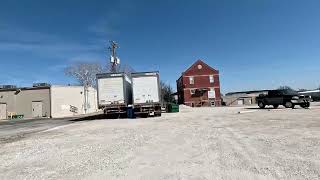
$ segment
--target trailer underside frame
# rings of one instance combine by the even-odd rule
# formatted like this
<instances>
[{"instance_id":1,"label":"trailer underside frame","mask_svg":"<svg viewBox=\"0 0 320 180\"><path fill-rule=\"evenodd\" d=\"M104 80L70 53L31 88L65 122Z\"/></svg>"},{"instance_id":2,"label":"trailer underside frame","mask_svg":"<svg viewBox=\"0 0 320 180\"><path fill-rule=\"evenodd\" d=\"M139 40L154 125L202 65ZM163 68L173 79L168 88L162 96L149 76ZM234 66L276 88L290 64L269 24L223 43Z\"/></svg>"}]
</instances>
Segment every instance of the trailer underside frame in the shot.
<instances>
[{"instance_id":1,"label":"trailer underside frame","mask_svg":"<svg viewBox=\"0 0 320 180\"><path fill-rule=\"evenodd\" d=\"M140 104L134 105L134 112L135 116L145 117L152 116L161 116L161 104L159 103L160 104L156 103L158 104Z\"/></svg>"},{"instance_id":2,"label":"trailer underside frame","mask_svg":"<svg viewBox=\"0 0 320 180\"><path fill-rule=\"evenodd\" d=\"M105 106L102 108L105 115L109 116L110 115L116 117L114 118L119 117L117 118L122 117L127 114L127 109L128 109L126 104L118 104L120 105L115 105Z\"/></svg>"}]
</instances>

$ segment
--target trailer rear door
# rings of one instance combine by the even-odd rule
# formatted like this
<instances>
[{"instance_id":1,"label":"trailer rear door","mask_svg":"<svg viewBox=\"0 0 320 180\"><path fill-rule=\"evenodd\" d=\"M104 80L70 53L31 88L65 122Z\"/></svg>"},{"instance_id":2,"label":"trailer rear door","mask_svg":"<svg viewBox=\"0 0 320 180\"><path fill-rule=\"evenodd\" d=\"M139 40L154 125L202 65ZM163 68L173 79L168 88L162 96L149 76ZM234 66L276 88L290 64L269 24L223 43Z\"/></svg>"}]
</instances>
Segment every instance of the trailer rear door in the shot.
<instances>
[{"instance_id":1,"label":"trailer rear door","mask_svg":"<svg viewBox=\"0 0 320 180\"><path fill-rule=\"evenodd\" d=\"M124 94L124 90L123 85L124 87L123 81L123 77L121 76L122 77L103 78L98 79L98 95L99 105L108 105L112 103L124 103L125 101Z\"/></svg>"},{"instance_id":2,"label":"trailer rear door","mask_svg":"<svg viewBox=\"0 0 320 180\"><path fill-rule=\"evenodd\" d=\"M133 77L132 80L134 102L136 104L145 103L149 103L151 102L156 103L160 102L159 97L159 90L158 77L156 76L140 76L136 77Z\"/></svg>"}]
</instances>

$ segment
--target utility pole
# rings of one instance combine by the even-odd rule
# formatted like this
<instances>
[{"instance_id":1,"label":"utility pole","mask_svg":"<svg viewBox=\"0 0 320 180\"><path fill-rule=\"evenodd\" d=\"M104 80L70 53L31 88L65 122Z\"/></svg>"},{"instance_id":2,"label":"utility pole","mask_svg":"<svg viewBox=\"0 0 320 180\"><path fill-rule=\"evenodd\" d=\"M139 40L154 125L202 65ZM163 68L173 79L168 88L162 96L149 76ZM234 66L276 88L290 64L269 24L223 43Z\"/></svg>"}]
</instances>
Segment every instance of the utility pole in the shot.
<instances>
[{"instance_id":1,"label":"utility pole","mask_svg":"<svg viewBox=\"0 0 320 180\"><path fill-rule=\"evenodd\" d=\"M109 70L113 73L115 73L117 71L116 68L117 65L120 64L120 60L119 59L116 55L116 49L119 48L118 44L114 41L110 41L110 45L109 49L111 53L110 62L112 64L111 66L111 70Z\"/></svg>"}]
</instances>

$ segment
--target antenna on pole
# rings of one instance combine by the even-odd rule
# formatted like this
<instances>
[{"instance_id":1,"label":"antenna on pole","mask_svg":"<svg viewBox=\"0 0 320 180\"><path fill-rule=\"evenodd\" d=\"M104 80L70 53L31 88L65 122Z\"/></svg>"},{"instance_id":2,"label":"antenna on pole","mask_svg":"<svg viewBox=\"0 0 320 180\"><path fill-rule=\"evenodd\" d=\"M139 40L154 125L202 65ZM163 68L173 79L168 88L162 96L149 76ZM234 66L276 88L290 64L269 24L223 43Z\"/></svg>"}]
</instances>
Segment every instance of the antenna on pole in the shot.
<instances>
[{"instance_id":1,"label":"antenna on pole","mask_svg":"<svg viewBox=\"0 0 320 180\"><path fill-rule=\"evenodd\" d=\"M117 70L116 66L119 64L120 64L120 60L116 55L116 49L119 48L118 44L114 41L110 41L110 45L108 49L110 50L111 54L110 60L111 66L110 72L111 71L113 73L115 73Z\"/></svg>"}]
</instances>

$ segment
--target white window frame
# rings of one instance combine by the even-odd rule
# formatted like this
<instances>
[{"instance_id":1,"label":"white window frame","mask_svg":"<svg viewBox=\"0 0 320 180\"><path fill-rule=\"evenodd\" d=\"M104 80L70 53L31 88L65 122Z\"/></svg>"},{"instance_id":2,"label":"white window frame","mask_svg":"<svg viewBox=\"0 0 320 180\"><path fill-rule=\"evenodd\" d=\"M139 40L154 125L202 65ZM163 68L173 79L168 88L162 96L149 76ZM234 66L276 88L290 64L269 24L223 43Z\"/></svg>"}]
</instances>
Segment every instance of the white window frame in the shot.
<instances>
[{"instance_id":1,"label":"white window frame","mask_svg":"<svg viewBox=\"0 0 320 180\"><path fill-rule=\"evenodd\" d=\"M209 78L210 83L214 83L214 76L212 75L210 75Z\"/></svg>"},{"instance_id":2,"label":"white window frame","mask_svg":"<svg viewBox=\"0 0 320 180\"><path fill-rule=\"evenodd\" d=\"M194 84L194 77L192 76L189 77L189 82L190 84Z\"/></svg>"}]
</instances>

